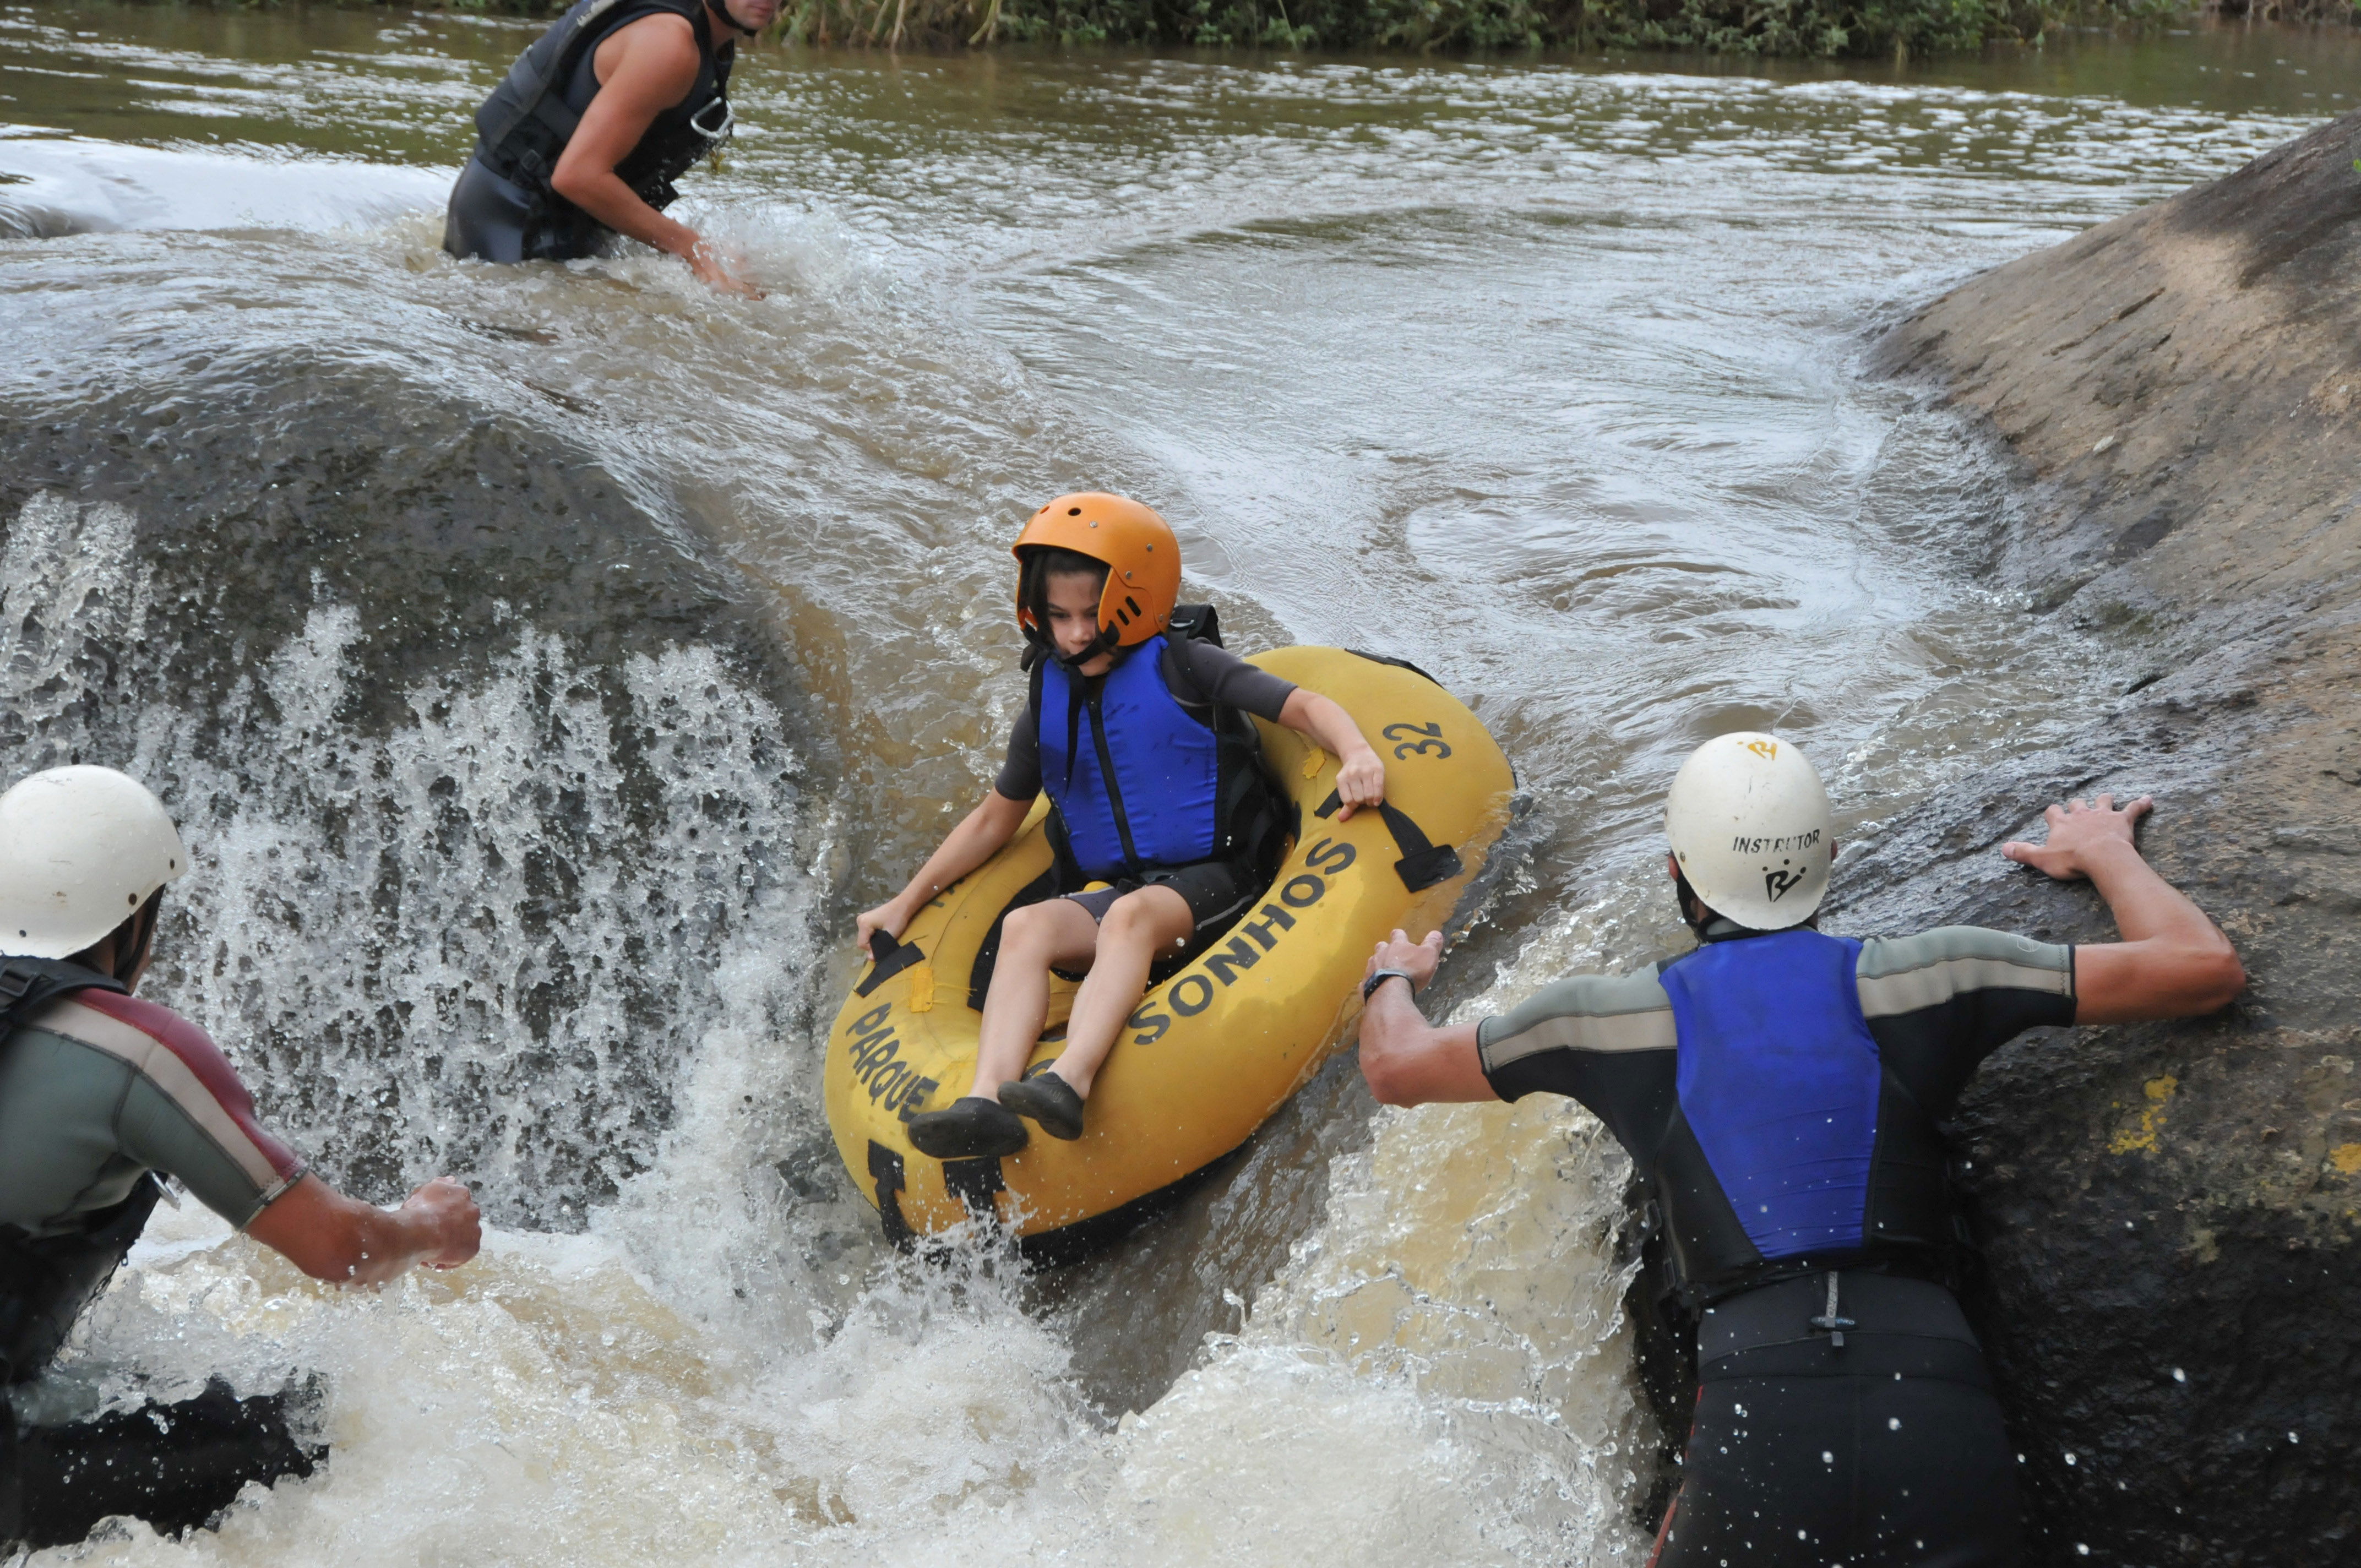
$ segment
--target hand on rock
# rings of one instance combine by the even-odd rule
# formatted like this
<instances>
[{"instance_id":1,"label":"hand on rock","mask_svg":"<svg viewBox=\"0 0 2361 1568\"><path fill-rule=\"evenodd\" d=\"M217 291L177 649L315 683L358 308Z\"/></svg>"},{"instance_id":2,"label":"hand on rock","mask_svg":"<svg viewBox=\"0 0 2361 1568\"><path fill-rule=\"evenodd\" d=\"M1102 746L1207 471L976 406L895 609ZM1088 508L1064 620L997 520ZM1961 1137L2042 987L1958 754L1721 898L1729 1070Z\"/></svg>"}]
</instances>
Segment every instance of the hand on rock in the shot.
<instances>
[{"instance_id":1,"label":"hand on rock","mask_svg":"<svg viewBox=\"0 0 2361 1568\"><path fill-rule=\"evenodd\" d=\"M2063 882L2086 878L2090 855L2107 853L2110 846L2134 847L2134 824L2154 807L2152 798L2144 795L2117 809L2113 794L2102 794L2091 804L2078 797L2067 804L2049 806L2044 815L2048 828L2045 845L2013 840L2001 847L2004 856Z\"/></svg>"}]
</instances>

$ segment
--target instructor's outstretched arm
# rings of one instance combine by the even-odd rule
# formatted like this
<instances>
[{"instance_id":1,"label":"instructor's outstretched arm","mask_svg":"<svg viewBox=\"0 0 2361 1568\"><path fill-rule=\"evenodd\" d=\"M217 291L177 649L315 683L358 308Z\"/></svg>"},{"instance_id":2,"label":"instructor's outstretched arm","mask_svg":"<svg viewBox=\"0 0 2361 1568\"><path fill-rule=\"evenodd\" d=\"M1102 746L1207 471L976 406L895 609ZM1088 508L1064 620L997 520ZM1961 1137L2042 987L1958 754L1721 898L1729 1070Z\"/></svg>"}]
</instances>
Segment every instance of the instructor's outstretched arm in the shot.
<instances>
[{"instance_id":1,"label":"instructor's outstretched arm","mask_svg":"<svg viewBox=\"0 0 2361 1568\"><path fill-rule=\"evenodd\" d=\"M2090 880L2109 906L2124 939L2114 944L2078 944L2074 950L2076 1024L2107 1024L2202 1015L2224 1006L2246 988L2245 970L2231 943L2208 916L2145 862L2135 845L2134 826L2154 805L2145 795L2117 810L2112 795L2100 795L2092 805L2079 799L2047 808L2047 843L2009 842L2002 847L2004 856L2061 881Z\"/></svg>"},{"instance_id":2,"label":"instructor's outstretched arm","mask_svg":"<svg viewBox=\"0 0 2361 1568\"><path fill-rule=\"evenodd\" d=\"M480 1215L467 1188L445 1177L423 1185L401 1207L390 1211L344 1196L314 1176L306 1175L247 1223L246 1234L283 1255L312 1277L339 1284L378 1284L393 1278L417 1265L451 1269L474 1258L480 1245Z\"/></svg>"},{"instance_id":3,"label":"instructor's outstretched arm","mask_svg":"<svg viewBox=\"0 0 2361 1568\"><path fill-rule=\"evenodd\" d=\"M1390 969L1411 976L1410 983L1389 980L1373 991L1364 1009L1359 1034L1359 1060L1366 1080L1380 1103L1406 1106L1434 1102L1481 1102L1499 1099L1484 1071L1477 1047L1477 1025L1468 1025L1438 1029L1429 1025L1415 1004L1411 991L1431 980L1440 959L1442 937L1439 931L1414 944L1398 928L1388 941L1379 943L1367 970L1368 977Z\"/></svg>"}]
</instances>

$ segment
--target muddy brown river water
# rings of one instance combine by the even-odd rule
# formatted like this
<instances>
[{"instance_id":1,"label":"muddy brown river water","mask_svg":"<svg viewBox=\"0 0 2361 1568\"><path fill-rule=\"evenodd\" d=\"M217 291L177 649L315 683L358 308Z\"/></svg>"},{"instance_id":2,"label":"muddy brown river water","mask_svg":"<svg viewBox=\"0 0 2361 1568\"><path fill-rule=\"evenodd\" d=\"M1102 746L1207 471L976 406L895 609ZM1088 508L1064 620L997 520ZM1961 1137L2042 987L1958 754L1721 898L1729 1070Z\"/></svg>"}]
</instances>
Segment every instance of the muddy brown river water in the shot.
<instances>
[{"instance_id":1,"label":"muddy brown river water","mask_svg":"<svg viewBox=\"0 0 2361 1568\"><path fill-rule=\"evenodd\" d=\"M848 913L894 885L985 782L1018 704L1005 543L1041 498L1082 486L1129 490L1163 509L1236 646L1342 642L1411 658L1474 704L1520 768L1524 807L1471 906L1436 1006L1477 1014L1577 966L1635 964L1677 943L1657 867L1660 795L1680 754L1720 728L1775 724L1818 759L1852 840L1948 779L2054 740L2121 685L2098 652L1977 586L1984 541L2016 498L1987 451L1918 393L1855 373L1870 334L1949 281L2227 168L2348 104L2361 52L2345 34L2211 32L1851 73L1643 59L1544 63L1057 53L904 59L760 49L741 68L738 141L687 208L748 253L769 299L724 301L653 256L502 272L443 258L439 211L475 104L532 28L451 15L0 5L0 665L9 773L71 756L137 768L182 812L197 858L159 992L212 1027L323 1169L382 1199L445 1168L478 1180L500 1229L472 1269L364 1297L319 1292L190 1206L161 1218L45 1398L70 1406L226 1373L245 1389L317 1373L333 1461L181 1543L124 1530L93 1558L121 1563L1636 1563L1652 1433L1631 1377L1616 1246L1626 1170L1593 1122L1567 1105L1379 1111L1343 1058L1185 1210L1093 1264L1041 1279L985 1255L931 1269L895 1257L835 1168L817 1111L817 1027L851 971ZM542 558L502 536L525 513L588 542Z\"/></svg>"}]
</instances>

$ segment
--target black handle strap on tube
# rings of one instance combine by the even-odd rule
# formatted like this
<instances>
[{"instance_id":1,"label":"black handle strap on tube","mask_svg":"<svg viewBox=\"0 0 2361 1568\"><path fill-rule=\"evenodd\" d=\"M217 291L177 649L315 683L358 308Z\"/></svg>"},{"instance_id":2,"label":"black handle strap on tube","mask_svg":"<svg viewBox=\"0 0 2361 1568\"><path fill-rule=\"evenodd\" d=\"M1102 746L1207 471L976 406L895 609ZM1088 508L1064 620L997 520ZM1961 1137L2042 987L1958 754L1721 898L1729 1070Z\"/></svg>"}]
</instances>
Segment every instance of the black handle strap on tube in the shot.
<instances>
[{"instance_id":1,"label":"black handle strap on tube","mask_svg":"<svg viewBox=\"0 0 2361 1568\"><path fill-rule=\"evenodd\" d=\"M987 1156L946 1160L941 1163L945 1188L971 1215L984 1221L997 1221L996 1195L1007 1190L1000 1157Z\"/></svg>"},{"instance_id":2,"label":"black handle strap on tube","mask_svg":"<svg viewBox=\"0 0 2361 1568\"><path fill-rule=\"evenodd\" d=\"M887 979L925 960L925 954L913 943L900 943L892 936L880 929L872 933L869 946L873 959L872 971L855 987L855 994L864 998Z\"/></svg>"},{"instance_id":3,"label":"black handle strap on tube","mask_svg":"<svg viewBox=\"0 0 2361 1568\"><path fill-rule=\"evenodd\" d=\"M868 1145L868 1166L874 1188L882 1228L888 1242L898 1248L907 1249L915 1240L915 1233L901 1212L900 1195L906 1188L906 1164L902 1155L873 1140Z\"/></svg>"},{"instance_id":4,"label":"black handle strap on tube","mask_svg":"<svg viewBox=\"0 0 2361 1568\"><path fill-rule=\"evenodd\" d=\"M1377 807L1402 855L1394 867L1408 891L1417 893L1449 880L1464 871L1464 862L1452 846L1433 844L1415 821L1390 803L1382 803ZM1341 808L1341 794L1334 790L1314 812L1321 819L1332 817Z\"/></svg>"}]
</instances>

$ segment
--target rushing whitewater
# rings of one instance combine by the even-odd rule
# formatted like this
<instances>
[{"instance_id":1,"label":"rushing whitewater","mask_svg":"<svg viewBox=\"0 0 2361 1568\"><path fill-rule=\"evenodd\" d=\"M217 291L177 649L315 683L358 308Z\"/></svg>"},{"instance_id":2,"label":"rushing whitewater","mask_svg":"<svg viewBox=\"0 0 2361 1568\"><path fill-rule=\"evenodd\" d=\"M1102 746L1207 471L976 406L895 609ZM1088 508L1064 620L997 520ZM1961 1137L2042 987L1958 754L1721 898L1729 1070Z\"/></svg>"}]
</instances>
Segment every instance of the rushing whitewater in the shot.
<instances>
[{"instance_id":1,"label":"rushing whitewater","mask_svg":"<svg viewBox=\"0 0 2361 1568\"><path fill-rule=\"evenodd\" d=\"M1882 84L1551 68L1123 59L863 60L758 53L741 72L740 142L692 186L700 221L745 247L771 298L722 301L654 257L499 272L443 257L438 208L472 104L530 32L487 20L0 8L0 751L11 776L63 760L125 766L165 795L197 860L169 902L154 991L223 1040L277 1124L338 1181L378 1199L445 1171L478 1184L497 1230L475 1266L369 1294L324 1291L189 1204L160 1217L41 1397L59 1410L189 1388L218 1370L246 1393L315 1379L331 1462L180 1542L129 1526L41 1562L1636 1563L1661 1443L1631 1374L1622 1157L1567 1104L1380 1112L1340 1059L1183 1211L1090 1265L1034 1277L983 1236L939 1266L894 1255L835 1166L818 1104L818 1031L854 970L848 925L985 785L1017 705L1006 541L1039 499L1086 483L1152 498L1238 646L1335 641L1413 659L1469 701L1518 762L1525 793L1433 1005L1474 1017L1577 967L1636 964L1675 943L1655 818L1672 760L1713 729L1775 723L1821 760L1852 840L1963 769L2039 748L2114 688L2089 649L1974 586L2008 479L1949 418L1851 373L1863 329L1954 277L2239 160L2335 104L2157 103L1973 79Z\"/></svg>"}]
</instances>

